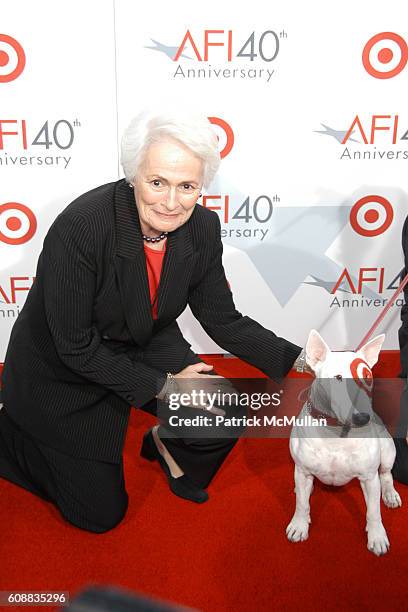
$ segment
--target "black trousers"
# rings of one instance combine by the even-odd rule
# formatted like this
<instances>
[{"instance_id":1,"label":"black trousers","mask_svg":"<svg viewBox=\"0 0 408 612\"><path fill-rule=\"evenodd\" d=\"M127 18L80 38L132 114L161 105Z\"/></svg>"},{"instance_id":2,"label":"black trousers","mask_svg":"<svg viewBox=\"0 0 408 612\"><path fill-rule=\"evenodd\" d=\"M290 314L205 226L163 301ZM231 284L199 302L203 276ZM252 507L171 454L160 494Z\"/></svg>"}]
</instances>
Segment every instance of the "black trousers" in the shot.
<instances>
[{"instance_id":1,"label":"black trousers","mask_svg":"<svg viewBox=\"0 0 408 612\"><path fill-rule=\"evenodd\" d=\"M398 481L404 484L408 484L408 446L407 442L405 438L394 438L394 442L396 447L396 457L392 471L393 478Z\"/></svg>"},{"instance_id":2,"label":"black trousers","mask_svg":"<svg viewBox=\"0 0 408 612\"><path fill-rule=\"evenodd\" d=\"M128 505L128 495L125 487L123 459L118 463L82 459L73 457L45 445L20 428L9 416L5 406L0 411L0 476L26 489L47 501L54 503L64 518L70 523L80 528L97 533L103 533L115 527L125 516ZM182 470L198 485L206 488L236 442L237 438L174 438L163 438L163 442ZM141 408L155 415L157 402L153 400Z\"/></svg>"},{"instance_id":3,"label":"black trousers","mask_svg":"<svg viewBox=\"0 0 408 612\"><path fill-rule=\"evenodd\" d=\"M128 497L125 487L123 468L123 458L119 464L75 458L49 447L34 439L11 420L4 407L0 412L0 476L26 489L47 501L54 503L66 521L80 528L98 533L105 532L119 523L125 515L128 504Z\"/></svg>"}]
</instances>

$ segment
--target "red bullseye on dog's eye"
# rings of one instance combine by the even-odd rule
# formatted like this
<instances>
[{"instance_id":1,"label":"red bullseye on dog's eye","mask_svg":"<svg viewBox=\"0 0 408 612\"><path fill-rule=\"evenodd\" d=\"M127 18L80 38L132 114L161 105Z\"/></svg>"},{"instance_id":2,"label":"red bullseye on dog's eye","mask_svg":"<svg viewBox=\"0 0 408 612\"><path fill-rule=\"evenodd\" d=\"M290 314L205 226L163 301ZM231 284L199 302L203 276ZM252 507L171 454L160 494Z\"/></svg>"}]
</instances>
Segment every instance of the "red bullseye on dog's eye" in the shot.
<instances>
[{"instance_id":1,"label":"red bullseye on dog's eye","mask_svg":"<svg viewBox=\"0 0 408 612\"><path fill-rule=\"evenodd\" d=\"M373 378L371 370L368 365L364 360L360 358L356 358L351 362L350 366L350 370L353 378L360 387L371 397L372 388L373 384Z\"/></svg>"}]
</instances>

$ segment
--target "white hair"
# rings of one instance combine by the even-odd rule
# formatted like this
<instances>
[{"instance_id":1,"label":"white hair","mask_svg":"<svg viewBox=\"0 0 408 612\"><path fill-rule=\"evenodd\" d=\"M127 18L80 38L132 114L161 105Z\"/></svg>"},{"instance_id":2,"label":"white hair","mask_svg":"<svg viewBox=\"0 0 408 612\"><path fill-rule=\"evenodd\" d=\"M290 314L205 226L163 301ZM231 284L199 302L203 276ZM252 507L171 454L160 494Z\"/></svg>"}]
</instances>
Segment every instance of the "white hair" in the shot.
<instances>
[{"instance_id":1,"label":"white hair","mask_svg":"<svg viewBox=\"0 0 408 612\"><path fill-rule=\"evenodd\" d=\"M178 141L191 150L203 163L203 184L206 189L211 183L220 165L220 156L217 136L209 120L204 114L183 110L167 110L159 112L149 109L145 109L134 117L124 132L121 141L121 163L128 184L133 182L148 149L151 144L164 141L170 137Z\"/></svg>"}]
</instances>

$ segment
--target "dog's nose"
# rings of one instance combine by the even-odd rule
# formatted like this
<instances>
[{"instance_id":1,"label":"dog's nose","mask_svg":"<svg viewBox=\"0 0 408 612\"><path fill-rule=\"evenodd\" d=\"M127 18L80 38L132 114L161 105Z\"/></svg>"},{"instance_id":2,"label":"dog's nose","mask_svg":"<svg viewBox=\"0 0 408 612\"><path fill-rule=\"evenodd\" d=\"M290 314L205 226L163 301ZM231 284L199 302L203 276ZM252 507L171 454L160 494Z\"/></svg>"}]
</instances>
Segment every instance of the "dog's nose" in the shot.
<instances>
[{"instance_id":1,"label":"dog's nose","mask_svg":"<svg viewBox=\"0 0 408 612\"><path fill-rule=\"evenodd\" d=\"M354 413L352 417L352 421L354 425L358 426L362 426L366 425L369 421L371 416L367 413Z\"/></svg>"}]
</instances>

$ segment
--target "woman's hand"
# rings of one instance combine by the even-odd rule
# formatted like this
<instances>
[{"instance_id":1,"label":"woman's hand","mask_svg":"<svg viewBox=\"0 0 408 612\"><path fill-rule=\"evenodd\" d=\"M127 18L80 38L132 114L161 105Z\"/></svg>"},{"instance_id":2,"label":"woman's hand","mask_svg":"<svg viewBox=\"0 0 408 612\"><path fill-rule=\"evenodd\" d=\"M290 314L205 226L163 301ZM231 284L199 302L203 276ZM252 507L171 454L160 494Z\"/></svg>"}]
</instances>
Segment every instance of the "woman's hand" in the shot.
<instances>
[{"instance_id":1,"label":"woman's hand","mask_svg":"<svg viewBox=\"0 0 408 612\"><path fill-rule=\"evenodd\" d=\"M188 366L182 370L177 374L174 375L175 378L196 378L200 377L207 378L211 378L215 376L222 378L220 376L213 374L210 375L204 373L214 369L212 365L201 362L202 363L193 364Z\"/></svg>"},{"instance_id":2,"label":"woman's hand","mask_svg":"<svg viewBox=\"0 0 408 612\"><path fill-rule=\"evenodd\" d=\"M224 394L237 394L237 391L229 381L220 375L209 373L213 368L213 366L202 362L190 365L174 375L170 393L178 395L185 394L191 398L191 402L187 403L189 407L203 409L214 414L224 416L225 411L216 406L218 400ZM163 391L157 396L162 400Z\"/></svg>"}]
</instances>

